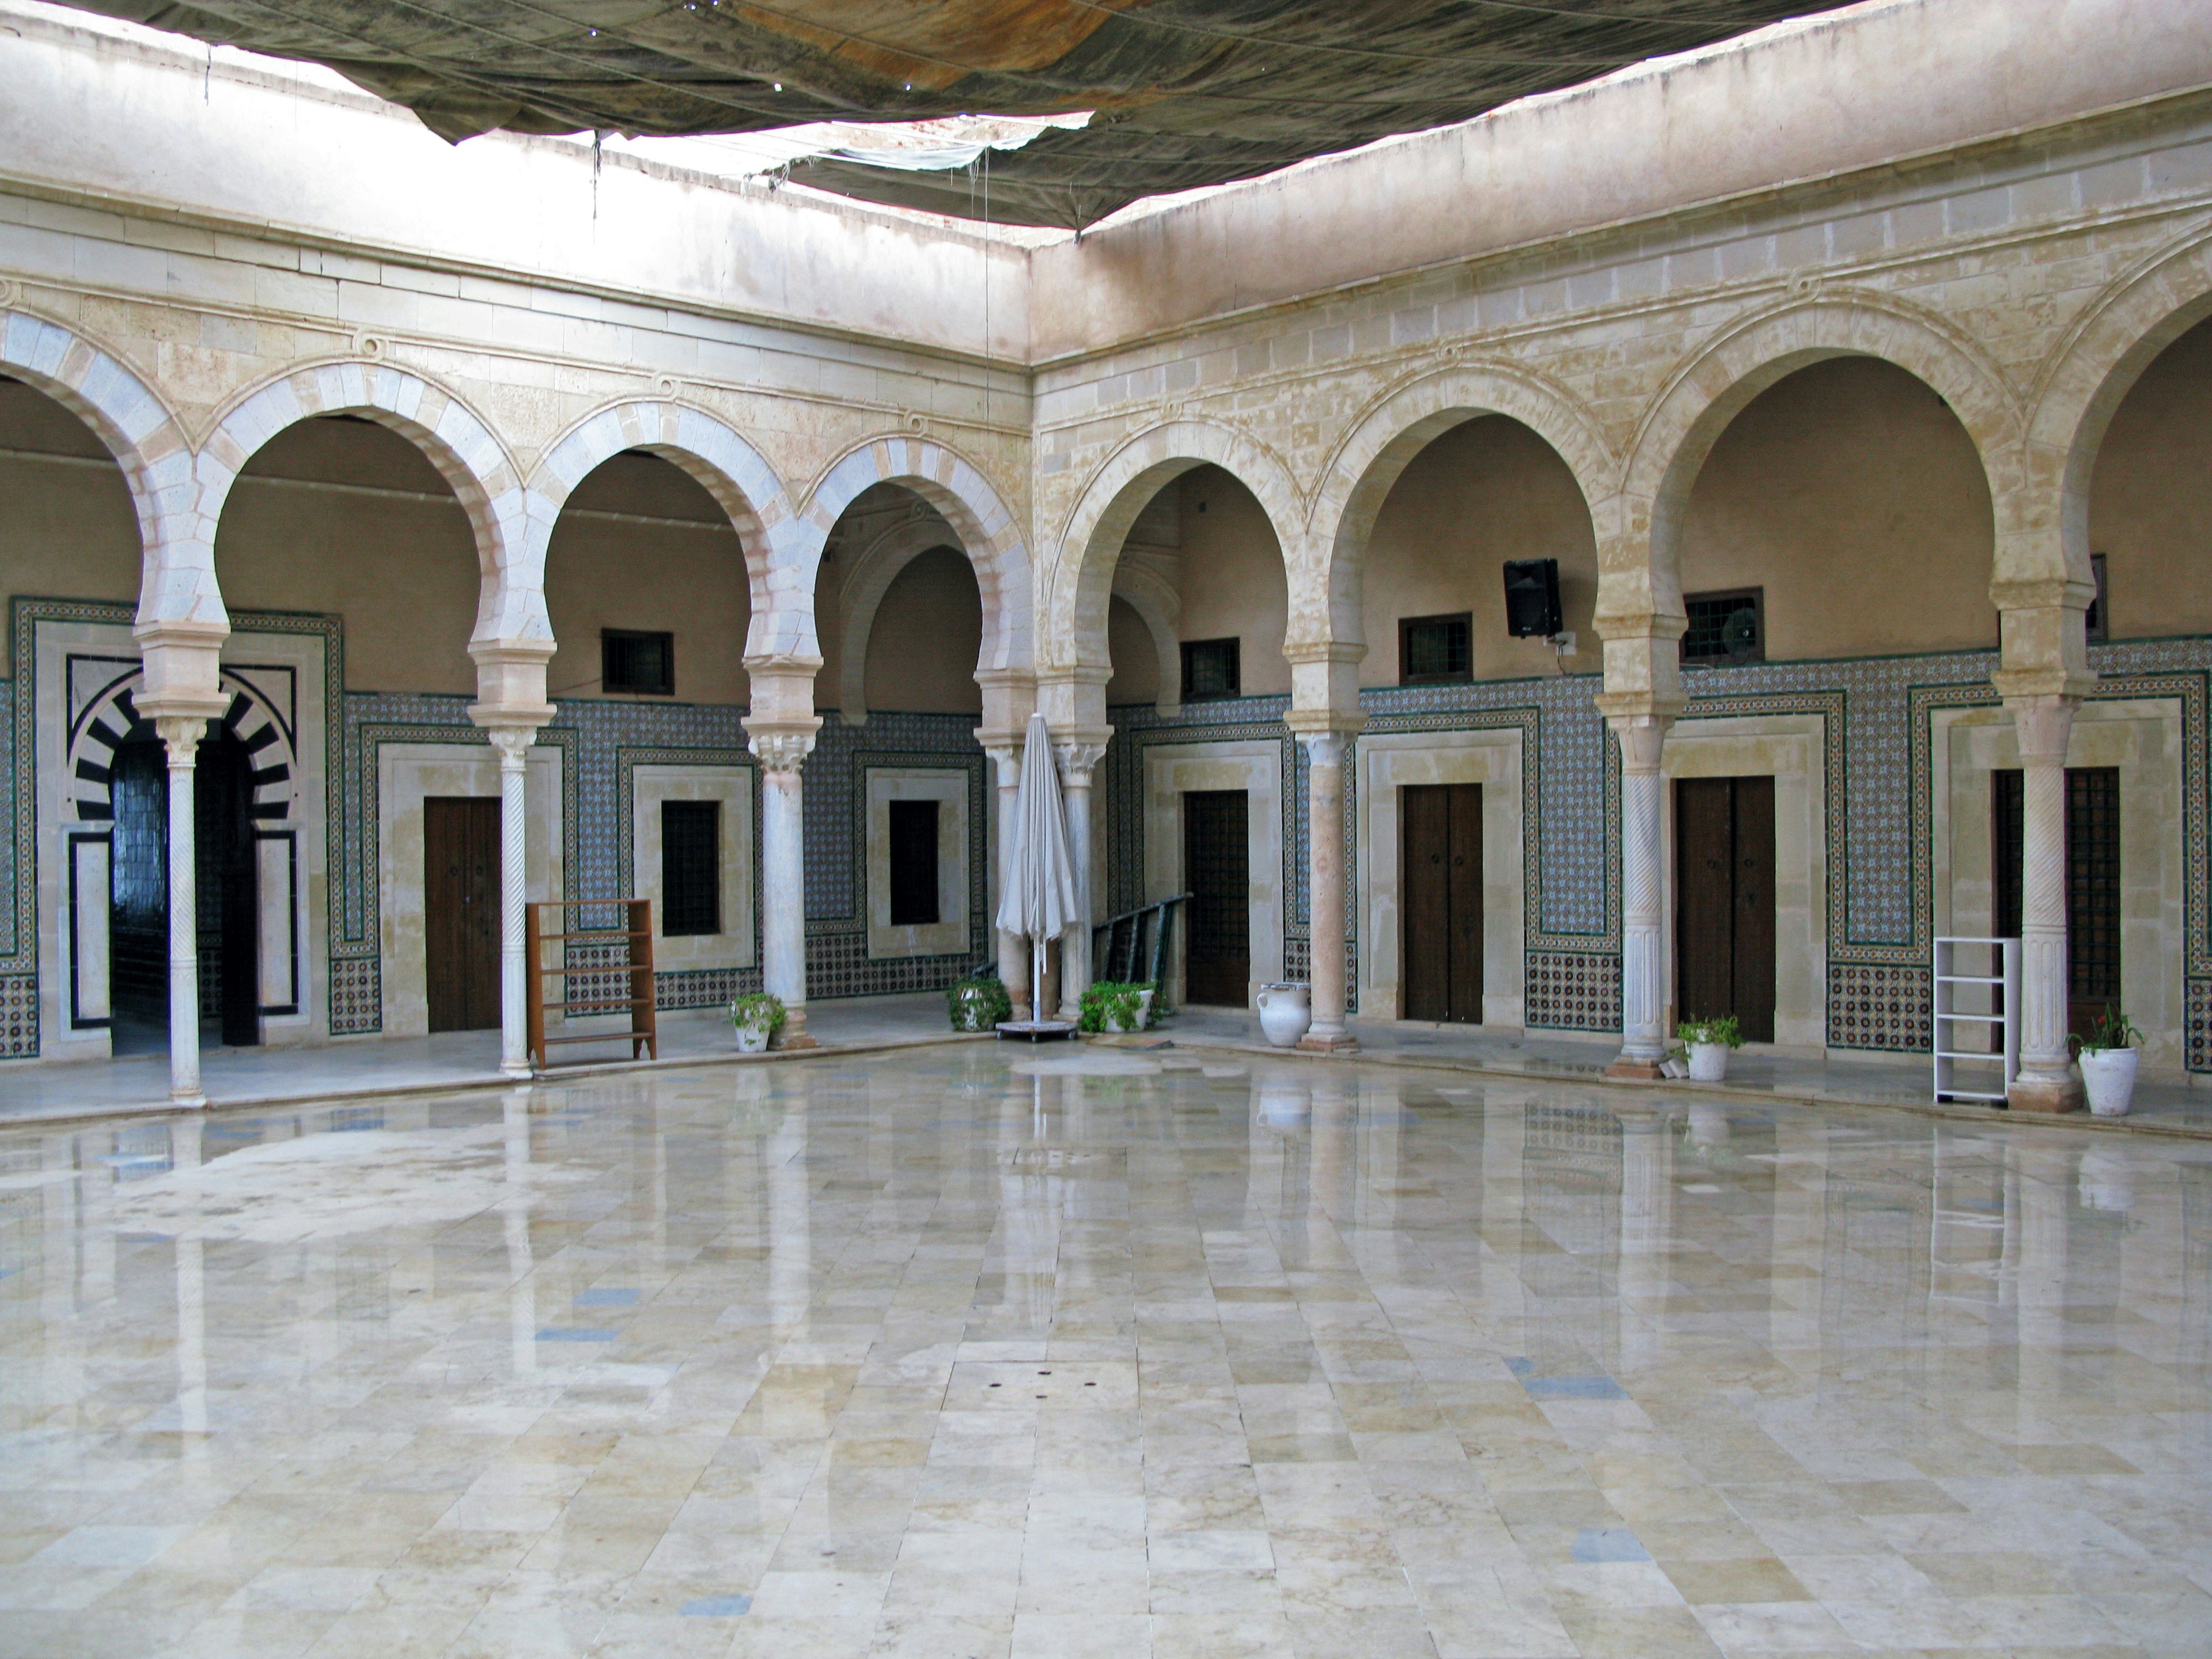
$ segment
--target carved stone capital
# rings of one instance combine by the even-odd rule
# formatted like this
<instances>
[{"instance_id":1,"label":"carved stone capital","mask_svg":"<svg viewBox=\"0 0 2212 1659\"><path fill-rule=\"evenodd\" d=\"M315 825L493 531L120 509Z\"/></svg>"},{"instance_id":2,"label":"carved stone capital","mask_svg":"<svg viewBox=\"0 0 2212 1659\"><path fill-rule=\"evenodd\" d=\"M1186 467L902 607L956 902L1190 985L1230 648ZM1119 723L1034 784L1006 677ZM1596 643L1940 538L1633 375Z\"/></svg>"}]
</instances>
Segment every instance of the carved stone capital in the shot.
<instances>
[{"instance_id":1,"label":"carved stone capital","mask_svg":"<svg viewBox=\"0 0 2212 1659\"><path fill-rule=\"evenodd\" d=\"M520 769L525 764L526 754L535 741L536 728L514 726L498 726L491 728L488 734L490 744L499 754L502 771Z\"/></svg>"},{"instance_id":2,"label":"carved stone capital","mask_svg":"<svg viewBox=\"0 0 2212 1659\"><path fill-rule=\"evenodd\" d=\"M1659 770L1665 738L1674 719L1671 711L1652 711L1607 715L1607 723L1620 741L1625 772L1656 774Z\"/></svg>"},{"instance_id":3,"label":"carved stone capital","mask_svg":"<svg viewBox=\"0 0 2212 1659\"><path fill-rule=\"evenodd\" d=\"M1107 745L1105 740L1085 738L1075 738L1066 740L1055 740L1054 747L1064 787L1073 789L1086 789L1090 787L1092 772L1105 753Z\"/></svg>"},{"instance_id":4,"label":"carved stone capital","mask_svg":"<svg viewBox=\"0 0 2212 1659\"><path fill-rule=\"evenodd\" d=\"M202 714L165 714L155 717L153 722L167 749L170 767L190 770L196 763L196 750L205 737L211 715Z\"/></svg>"},{"instance_id":5,"label":"carved stone capital","mask_svg":"<svg viewBox=\"0 0 2212 1659\"><path fill-rule=\"evenodd\" d=\"M2006 698L2006 706L2013 716L2017 745L2023 766L2037 764L2063 765L2072 725L2079 699L2063 695L2033 695Z\"/></svg>"},{"instance_id":6,"label":"carved stone capital","mask_svg":"<svg viewBox=\"0 0 2212 1659\"><path fill-rule=\"evenodd\" d=\"M1345 758L1349 734L1340 730L1296 730L1295 738L1305 749L1310 766L1317 769L1341 768Z\"/></svg>"},{"instance_id":7,"label":"carved stone capital","mask_svg":"<svg viewBox=\"0 0 2212 1659\"><path fill-rule=\"evenodd\" d=\"M786 731L757 731L750 735L750 749L766 772L775 775L797 775L814 744L813 732Z\"/></svg>"}]
</instances>

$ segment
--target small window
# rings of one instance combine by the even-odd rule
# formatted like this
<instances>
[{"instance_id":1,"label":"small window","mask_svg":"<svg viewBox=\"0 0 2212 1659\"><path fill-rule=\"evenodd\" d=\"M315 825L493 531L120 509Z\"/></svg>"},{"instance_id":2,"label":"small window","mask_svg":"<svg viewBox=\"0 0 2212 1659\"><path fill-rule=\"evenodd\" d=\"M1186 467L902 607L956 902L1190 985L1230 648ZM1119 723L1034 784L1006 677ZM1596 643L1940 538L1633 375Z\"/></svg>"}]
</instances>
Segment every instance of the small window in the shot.
<instances>
[{"instance_id":1,"label":"small window","mask_svg":"<svg viewBox=\"0 0 2212 1659\"><path fill-rule=\"evenodd\" d=\"M672 633L602 629L602 690L612 694L670 696L674 695Z\"/></svg>"},{"instance_id":2,"label":"small window","mask_svg":"<svg viewBox=\"0 0 2212 1659\"><path fill-rule=\"evenodd\" d=\"M1751 588L1685 596L1687 627L1680 644L1682 661L1710 666L1764 661L1763 589Z\"/></svg>"},{"instance_id":3,"label":"small window","mask_svg":"<svg viewBox=\"0 0 2212 1659\"><path fill-rule=\"evenodd\" d=\"M1400 620L1401 683L1407 685L1447 682L1463 682L1471 679L1471 612Z\"/></svg>"},{"instance_id":4,"label":"small window","mask_svg":"<svg viewBox=\"0 0 2212 1659\"><path fill-rule=\"evenodd\" d=\"M1186 700L1233 698L1240 696L1240 640L1234 637L1182 644L1183 695Z\"/></svg>"},{"instance_id":5,"label":"small window","mask_svg":"<svg viewBox=\"0 0 2212 1659\"><path fill-rule=\"evenodd\" d=\"M661 803L663 937L710 936L720 933L720 802L668 800Z\"/></svg>"},{"instance_id":6,"label":"small window","mask_svg":"<svg viewBox=\"0 0 2212 1659\"><path fill-rule=\"evenodd\" d=\"M2094 587L2094 595L2085 613L2084 622L2086 639L2090 642L2106 642L2109 638L2109 610L2107 601L2107 562L2106 554L2097 553L2091 556Z\"/></svg>"},{"instance_id":7,"label":"small window","mask_svg":"<svg viewBox=\"0 0 2212 1659\"><path fill-rule=\"evenodd\" d=\"M893 800L888 803L889 829L890 924L894 927L933 926L941 921L939 890L939 803L935 800Z\"/></svg>"}]
</instances>

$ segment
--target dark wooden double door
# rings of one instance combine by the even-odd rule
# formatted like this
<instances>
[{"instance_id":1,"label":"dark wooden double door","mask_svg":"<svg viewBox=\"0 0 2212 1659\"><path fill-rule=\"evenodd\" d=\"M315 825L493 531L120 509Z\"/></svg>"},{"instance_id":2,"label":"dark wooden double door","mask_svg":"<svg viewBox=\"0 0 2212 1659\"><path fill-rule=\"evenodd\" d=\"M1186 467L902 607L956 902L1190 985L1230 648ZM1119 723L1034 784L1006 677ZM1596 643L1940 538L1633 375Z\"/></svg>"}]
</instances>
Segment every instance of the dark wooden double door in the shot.
<instances>
[{"instance_id":1,"label":"dark wooden double door","mask_svg":"<svg viewBox=\"0 0 2212 1659\"><path fill-rule=\"evenodd\" d=\"M1242 1007L1249 1004L1251 981L1249 795L1244 791L1205 791L1182 793L1184 885L1188 893L1185 958L1185 1001L1193 1005Z\"/></svg>"},{"instance_id":2,"label":"dark wooden double door","mask_svg":"<svg viewBox=\"0 0 2212 1659\"><path fill-rule=\"evenodd\" d=\"M1774 781L1771 776L1680 779L1675 785L1676 885L1675 1000L1678 1020L1708 1019L1734 1015L1745 1041L1773 1042L1776 994Z\"/></svg>"},{"instance_id":3,"label":"dark wooden double door","mask_svg":"<svg viewBox=\"0 0 2212 1659\"><path fill-rule=\"evenodd\" d=\"M1482 827L1480 784L1405 787L1401 790L1403 1018L1416 1020L1479 1024L1482 1021Z\"/></svg>"},{"instance_id":4,"label":"dark wooden double door","mask_svg":"<svg viewBox=\"0 0 2212 1659\"><path fill-rule=\"evenodd\" d=\"M216 726L196 750L193 783L195 915L201 1040L233 1047L258 1045L260 1038L260 933L259 847L253 815L254 770L251 750L227 726ZM169 1041L167 752L160 740L140 737L118 745L111 772L109 936L111 1042L116 1054L159 1050Z\"/></svg>"},{"instance_id":5,"label":"dark wooden double door","mask_svg":"<svg viewBox=\"0 0 2212 1659\"><path fill-rule=\"evenodd\" d=\"M428 1029L433 1032L496 1028L501 1023L500 991L501 900L501 801L495 798L432 798L424 801L425 942Z\"/></svg>"}]
</instances>

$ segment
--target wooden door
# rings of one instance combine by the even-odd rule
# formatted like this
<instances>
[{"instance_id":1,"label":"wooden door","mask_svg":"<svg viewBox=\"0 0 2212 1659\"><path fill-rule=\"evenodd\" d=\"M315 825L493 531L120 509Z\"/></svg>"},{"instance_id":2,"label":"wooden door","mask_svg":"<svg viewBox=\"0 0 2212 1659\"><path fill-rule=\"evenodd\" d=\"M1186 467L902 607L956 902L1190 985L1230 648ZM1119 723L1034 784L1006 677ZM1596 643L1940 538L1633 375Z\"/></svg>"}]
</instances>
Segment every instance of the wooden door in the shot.
<instances>
[{"instance_id":1,"label":"wooden door","mask_svg":"<svg viewBox=\"0 0 2212 1659\"><path fill-rule=\"evenodd\" d=\"M2117 767L2065 769L2065 851L2069 1031L2077 1037L2091 1036L2100 1014L2121 1002L2119 781ZM1993 771L1991 809L1994 932L1997 937L2018 938L2021 931L2024 823L2023 775L2017 769Z\"/></svg>"},{"instance_id":2,"label":"wooden door","mask_svg":"<svg viewBox=\"0 0 2212 1659\"><path fill-rule=\"evenodd\" d=\"M1480 1024L1482 1018L1482 925L1481 795L1480 784L1406 787L1401 790L1404 1018L1413 1019Z\"/></svg>"},{"instance_id":3,"label":"wooden door","mask_svg":"<svg viewBox=\"0 0 2212 1659\"><path fill-rule=\"evenodd\" d=\"M1248 1005L1251 978L1249 952L1249 803L1245 791L1189 792L1182 794L1185 887L1189 891L1185 999L1190 1004L1242 1007Z\"/></svg>"},{"instance_id":4,"label":"wooden door","mask_svg":"<svg viewBox=\"0 0 2212 1659\"><path fill-rule=\"evenodd\" d=\"M258 860L252 812L254 787L252 758L242 742L227 730L199 744L194 769L196 892L204 1037L211 1036L223 1046L258 1046L260 1037L260 907Z\"/></svg>"},{"instance_id":5,"label":"wooden door","mask_svg":"<svg viewBox=\"0 0 2212 1659\"><path fill-rule=\"evenodd\" d=\"M495 798L427 798L424 804L426 976L429 1030L433 1032L497 1028L501 1022L499 971L501 863L499 800Z\"/></svg>"},{"instance_id":6,"label":"wooden door","mask_svg":"<svg viewBox=\"0 0 2212 1659\"><path fill-rule=\"evenodd\" d=\"M1772 1042L1775 1008L1774 798L1771 776L1679 780L1676 786L1676 1008L1679 1020L1735 1016L1745 1041Z\"/></svg>"}]
</instances>

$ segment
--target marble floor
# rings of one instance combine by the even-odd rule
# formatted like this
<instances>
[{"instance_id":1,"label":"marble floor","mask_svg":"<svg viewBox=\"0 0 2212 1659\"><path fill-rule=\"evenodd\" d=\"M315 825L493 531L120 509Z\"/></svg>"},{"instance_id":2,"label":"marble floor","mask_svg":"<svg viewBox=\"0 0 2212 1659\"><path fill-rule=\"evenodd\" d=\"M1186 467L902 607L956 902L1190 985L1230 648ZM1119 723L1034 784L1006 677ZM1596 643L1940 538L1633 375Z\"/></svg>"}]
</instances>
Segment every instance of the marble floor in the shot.
<instances>
[{"instance_id":1,"label":"marble floor","mask_svg":"<svg viewBox=\"0 0 2212 1659\"><path fill-rule=\"evenodd\" d=\"M581 1079L540 1087L0 1132L0 1652L10 1656L590 1656L1084 1659L1814 1654L2206 1655L2212 1637L2212 1147L2114 1135L1185 1049L1026 1051L988 1044Z\"/></svg>"}]
</instances>

